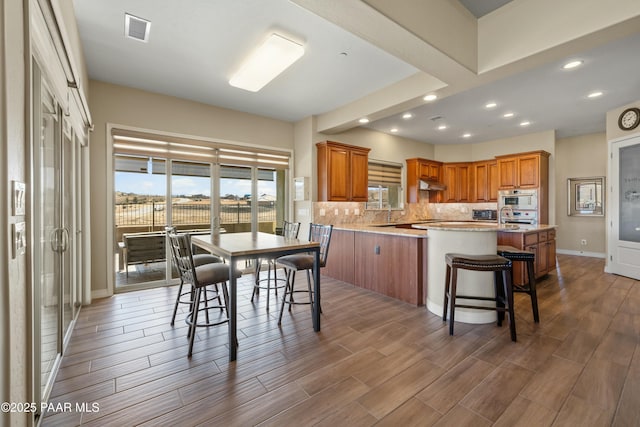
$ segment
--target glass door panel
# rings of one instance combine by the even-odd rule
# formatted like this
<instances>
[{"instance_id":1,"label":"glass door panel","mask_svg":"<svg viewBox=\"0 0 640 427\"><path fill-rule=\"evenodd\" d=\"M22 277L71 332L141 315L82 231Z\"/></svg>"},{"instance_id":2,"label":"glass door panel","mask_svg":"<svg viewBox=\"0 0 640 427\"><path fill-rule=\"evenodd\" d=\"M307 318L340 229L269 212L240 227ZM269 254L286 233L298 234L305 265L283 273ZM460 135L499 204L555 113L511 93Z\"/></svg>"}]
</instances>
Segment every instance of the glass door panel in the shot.
<instances>
[{"instance_id":1,"label":"glass door panel","mask_svg":"<svg viewBox=\"0 0 640 427\"><path fill-rule=\"evenodd\" d=\"M281 234L282 222L284 218L284 171L280 170L258 169L258 225L259 231L263 232Z\"/></svg>"},{"instance_id":2,"label":"glass door panel","mask_svg":"<svg viewBox=\"0 0 640 427\"><path fill-rule=\"evenodd\" d=\"M74 289L75 283L74 279L73 258L75 243L75 231L73 213L73 199L75 194L73 184L73 177L75 172L73 154L74 147L70 127L68 127L63 134L61 152L61 189L60 193L62 205L61 208L61 235L63 240L62 244L64 249L61 253L62 260L62 280L63 286L62 291L63 295L62 308L62 331L64 335L68 332L74 317Z\"/></svg>"},{"instance_id":3,"label":"glass door panel","mask_svg":"<svg viewBox=\"0 0 640 427\"><path fill-rule=\"evenodd\" d=\"M115 171L114 188L115 192L114 217L115 232L114 240L115 244L114 253L116 270L116 287L159 280L165 280L167 267L164 241L159 236L164 238L164 228L167 224L166 211L167 188L166 175L166 161L162 159L121 155L115 155L114 160Z\"/></svg>"},{"instance_id":4,"label":"glass door panel","mask_svg":"<svg viewBox=\"0 0 640 427\"><path fill-rule=\"evenodd\" d=\"M250 167L230 166L220 166L220 210L220 227L228 233L242 232L251 231L252 187L252 172Z\"/></svg>"}]
</instances>

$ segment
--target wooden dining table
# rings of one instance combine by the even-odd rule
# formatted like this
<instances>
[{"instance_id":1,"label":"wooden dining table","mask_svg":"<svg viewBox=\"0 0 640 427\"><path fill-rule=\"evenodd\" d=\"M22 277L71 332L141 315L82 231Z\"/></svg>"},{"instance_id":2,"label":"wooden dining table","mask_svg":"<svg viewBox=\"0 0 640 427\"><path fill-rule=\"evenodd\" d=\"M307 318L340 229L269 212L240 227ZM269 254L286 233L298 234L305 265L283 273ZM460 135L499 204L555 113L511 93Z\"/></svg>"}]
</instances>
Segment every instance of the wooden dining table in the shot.
<instances>
[{"instance_id":1,"label":"wooden dining table","mask_svg":"<svg viewBox=\"0 0 640 427\"><path fill-rule=\"evenodd\" d=\"M316 332L320 331L320 246L318 242L287 238L283 236L261 232L220 233L213 232L206 235L194 235L190 238L192 244L208 251L213 254L225 259L229 267L229 360L234 361L237 357L237 280L234 273L238 261L268 257L276 257L298 253L314 253L313 273L314 277L314 294L312 312L313 327Z\"/></svg>"}]
</instances>

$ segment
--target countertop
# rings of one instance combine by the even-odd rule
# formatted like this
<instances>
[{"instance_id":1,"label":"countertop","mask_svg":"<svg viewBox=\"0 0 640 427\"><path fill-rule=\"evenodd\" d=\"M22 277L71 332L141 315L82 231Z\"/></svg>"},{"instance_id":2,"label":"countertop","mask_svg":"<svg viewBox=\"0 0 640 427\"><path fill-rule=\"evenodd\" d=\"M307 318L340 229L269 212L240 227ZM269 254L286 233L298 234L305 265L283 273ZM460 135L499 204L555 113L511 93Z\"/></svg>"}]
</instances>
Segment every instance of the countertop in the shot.
<instances>
[{"instance_id":1,"label":"countertop","mask_svg":"<svg viewBox=\"0 0 640 427\"><path fill-rule=\"evenodd\" d=\"M427 238L429 229L448 231L494 231L514 233L522 233L542 231L553 229L557 227L556 225L536 224L538 225L522 224L499 224L488 222L459 221L461 222L433 222L417 223L412 225L413 228L397 228L395 223L371 224L343 224L335 225L333 229L347 231L353 231L419 238Z\"/></svg>"}]
</instances>

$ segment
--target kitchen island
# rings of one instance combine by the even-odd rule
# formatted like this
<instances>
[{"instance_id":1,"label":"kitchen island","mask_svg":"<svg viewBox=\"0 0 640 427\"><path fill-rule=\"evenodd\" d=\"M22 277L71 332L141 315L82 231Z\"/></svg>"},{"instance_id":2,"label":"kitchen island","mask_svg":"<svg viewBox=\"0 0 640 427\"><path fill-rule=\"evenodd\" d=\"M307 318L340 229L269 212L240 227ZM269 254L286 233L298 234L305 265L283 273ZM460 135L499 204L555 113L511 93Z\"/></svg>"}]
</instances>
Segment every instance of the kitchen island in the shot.
<instances>
[{"instance_id":1,"label":"kitchen island","mask_svg":"<svg viewBox=\"0 0 640 427\"><path fill-rule=\"evenodd\" d=\"M400 228L396 228L394 224L366 225L343 224L334 226L326 266L322 271L322 275L333 278L418 306L425 305L427 277L427 232L423 230Z\"/></svg>"}]
</instances>

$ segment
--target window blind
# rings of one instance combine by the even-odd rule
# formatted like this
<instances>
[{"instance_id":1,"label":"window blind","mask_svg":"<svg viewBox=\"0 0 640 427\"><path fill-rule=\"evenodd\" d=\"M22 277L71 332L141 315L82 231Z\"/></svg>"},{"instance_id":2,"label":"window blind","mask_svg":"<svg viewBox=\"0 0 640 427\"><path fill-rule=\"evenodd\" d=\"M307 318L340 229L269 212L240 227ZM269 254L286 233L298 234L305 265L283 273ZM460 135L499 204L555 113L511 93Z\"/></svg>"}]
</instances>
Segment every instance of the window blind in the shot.
<instances>
[{"instance_id":1,"label":"window blind","mask_svg":"<svg viewBox=\"0 0 640 427\"><path fill-rule=\"evenodd\" d=\"M133 131L114 128L112 132L114 154L121 154L178 160L235 165L253 166L277 169L288 169L291 154L287 152L249 147L217 142L213 142L161 135L154 135L143 132Z\"/></svg>"},{"instance_id":2,"label":"window blind","mask_svg":"<svg viewBox=\"0 0 640 427\"><path fill-rule=\"evenodd\" d=\"M396 185L400 186L402 181L402 166L397 164L383 163L382 162L370 161L368 164L368 186L383 186Z\"/></svg>"}]
</instances>

